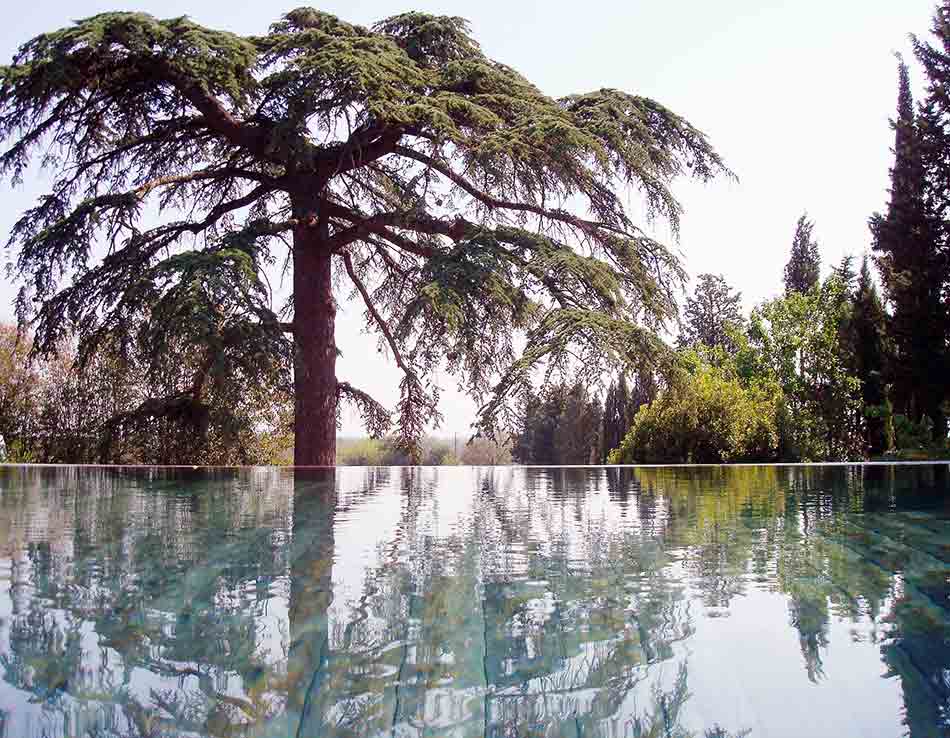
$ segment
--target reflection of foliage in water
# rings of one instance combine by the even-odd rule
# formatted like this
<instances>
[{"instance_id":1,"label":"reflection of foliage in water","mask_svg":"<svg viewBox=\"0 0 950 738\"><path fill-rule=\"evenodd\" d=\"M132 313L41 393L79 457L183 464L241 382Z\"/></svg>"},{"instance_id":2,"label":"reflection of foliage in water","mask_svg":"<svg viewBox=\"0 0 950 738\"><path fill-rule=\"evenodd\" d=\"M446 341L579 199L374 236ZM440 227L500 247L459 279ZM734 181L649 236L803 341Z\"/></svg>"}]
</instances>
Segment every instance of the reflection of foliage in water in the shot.
<instances>
[{"instance_id":1,"label":"reflection of foliage in water","mask_svg":"<svg viewBox=\"0 0 950 738\"><path fill-rule=\"evenodd\" d=\"M433 480L417 470L376 470L320 493L321 482L287 473L220 475L215 478L131 478L87 471L65 479L48 472L6 470L0 490L0 532L9 543L13 612L0 658L3 680L38 701L49 735L166 735L184 729L204 735L303 735L366 735L417 732L421 735L688 735L681 712L687 700L687 670L678 646L692 635L698 606L714 614L751 587L784 593L810 679L820 682L831 617L872 620L884 661L904 686L905 721L912 736L942 735L948 719L946 542L944 529L912 511L939 499L926 493L946 485L946 472L927 467L897 476L883 470L739 468L495 472L478 476L472 511L446 533L432 534L441 511ZM375 564L366 568L356 603L333 603L334 520L393 486L402 490L399 524L379 545ZM579 491L603 487L620 522L596 519Z\"/></svg>"}]
</instances>

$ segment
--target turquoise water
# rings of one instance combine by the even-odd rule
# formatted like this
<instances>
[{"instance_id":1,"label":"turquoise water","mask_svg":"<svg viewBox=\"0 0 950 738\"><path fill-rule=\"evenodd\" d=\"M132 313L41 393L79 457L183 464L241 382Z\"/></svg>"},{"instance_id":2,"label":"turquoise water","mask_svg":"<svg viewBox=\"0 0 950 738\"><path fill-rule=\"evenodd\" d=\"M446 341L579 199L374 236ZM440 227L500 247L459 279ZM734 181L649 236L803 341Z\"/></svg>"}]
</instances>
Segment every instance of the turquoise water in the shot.
<instances>
[{"instance_id":1,"label":"turquoise water","mask_svg":"<svg viewBox=\"0 0 950 738\"><path fill-rule=\"evenodd\" d=\"M950 468L935 466L647 468L470 468L211 471L0 467L0 738L71 736L708 736L949 736L950 726Z\"/></svg>"}]
</instances>

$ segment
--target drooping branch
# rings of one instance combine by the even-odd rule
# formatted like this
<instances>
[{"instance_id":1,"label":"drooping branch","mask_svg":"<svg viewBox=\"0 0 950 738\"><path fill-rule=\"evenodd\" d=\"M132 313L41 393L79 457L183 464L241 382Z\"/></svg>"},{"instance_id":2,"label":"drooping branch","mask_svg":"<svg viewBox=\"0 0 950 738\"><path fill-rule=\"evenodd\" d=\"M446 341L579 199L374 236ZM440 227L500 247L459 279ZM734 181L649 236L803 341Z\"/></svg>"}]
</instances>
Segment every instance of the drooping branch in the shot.
<instances>
[{"instance_id":1,"label":"drooping branch","mask_svg":"<svg viewBox=\"0 0 950 738\"><path fill-rule=\"evenodd\" d=\"M386 322L378 312L367 289L355 272L350 254L345 251L342 256L347 274L360 294L368 312L379 329L384 336L393 354L394 359L397 365L404 373L415 375L414 370L406 363L398 346Z\"/></svg>"},{"instance_id":2,"label":"drooping branch","mask_svg":"<svg viewBox=\"0 0 950 738\"><path fill-rule=\"evenodd\" d=\"M348 382L337 382L338 398L355 406L360 413L365 427L371 437L376 438L383 436L389 429L391 425L391 412L366 392L355 387Z\"/></svg>"}]
</instances>

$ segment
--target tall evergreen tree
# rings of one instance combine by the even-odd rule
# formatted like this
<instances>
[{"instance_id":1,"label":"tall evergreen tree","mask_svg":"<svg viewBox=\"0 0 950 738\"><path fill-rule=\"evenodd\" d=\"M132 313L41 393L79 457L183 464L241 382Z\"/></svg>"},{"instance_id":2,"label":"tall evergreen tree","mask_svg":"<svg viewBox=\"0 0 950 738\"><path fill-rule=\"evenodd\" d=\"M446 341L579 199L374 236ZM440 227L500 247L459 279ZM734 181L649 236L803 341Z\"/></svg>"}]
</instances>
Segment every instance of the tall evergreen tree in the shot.
<instances>
[{"instance_id":1,"label":"tall evergreen tree","mask_svg":"<svg viewBox=\"0 0 950 738\"><path fill-rule=\"evenodd\" d=\"M704 180L726 170L700 130L651 99L608 89L553 99L509 67L485 57L463 19L409 12L363 28L309 7L291 11L263 35L243 36L207 28L185 18L159 20L142 13L108 12L29 40L0 72L0 138L10 146L0 158L0 172L17 181L36 158L51 172L52 190L13 227L14 272L26 285L18 304L21 321L34 323L38 351L53 352L66 332L77 331L82 356L94 354L105 339L143 343L157 376L175 366L181 344L204 356L195 373L197 384L208 374L239 376L246 386L293 365L296 464L333 464L339 401L353 401L377 430L389 415L380 405L336 376L335 284L364 302L366 323L403 373L397 410L399 439L412 448L438 413L435 371L444 364L481 404L480 428L491 431L540 362L564 363L571 355L604 374L631 356L659 350L659 338L643 325L661 326L676 314L675 288L682 274L676 257L634 224L619 193L632 186L644 191L648 212L667 219L676 233L680 208L668 185L685 172ZM265 268L276 261L292 270L293 297L283 316L273 303ZM144 222L169 211L175 214L153 225ZM200 395L182 400L201 406Z\"/></svg>"},{"instance_id":2,"label":"tall evergreen tree","mask_svg":"<svg viewBox=\"0 0 950 738\"><path fill-rule=\"evenodd\" d=\"M656 373L651 366L642 366L634 374L634 382L629 394L628 406L629 410L629 423L632 424L637 413L643 405L647 405L655 400L660 390L660 384Z\"/></svg>"},{"instance_id":3,"label":"tall evergreen tree","mask_svg":"<svg viewBox=\"0 0 950 738\"><path fill-rule=\"evenodd\" d=\"M787 294L792 292L807 293L819 282L820 274L820 257L818 245L812 236L814 224L804 213L798 220L793 240L790 258L784 269L784 282Z\"/></svg>"},{"instance_id":4,"label":"tall evergreen tree","mask_svg":"<svg viewBox=\"0 0 950 738\"><path fill-rule=\"evenodd\" d=\"M831 267L831 274L841 282L847 294L851 296L854 292L858 275L854 269L854 256L850 254L845 254L838 264Z\"/></svg>"},{"instance_id":5,"label":"tall evergreen tree","mask_svg":"<svg viewBox=\"0 0 950 738\"><path fill-rule=\"evenodd\" d=\"M601 462L605 463L610 451L619 446L629 427L630 419L628 409L629 405L626 379L624 375L620 374L616 381L612 380L608 388L603 408L602 455Z\"/></svg>"},{"instance_id":6,"label":"tall evergreen tree","mask_svg":"<svg viewBox=\"0 0 950 738\"><path fill-rule=\"evenodd\" d=\"M886 214L872 216L871 223L874 249L886 297L892 311L889 328L895 348L895 356L889 372L893 387L895 409L915 420L925 416L930 417L937 435L943 438L947 428L942 405L946 396L947 346L947 307L943 296L947 281L947 262L938 245L939 219L934 210L934 190L946 190L946 182L928 185L925 167L924 143L915 113L907 65L901 60L898 67L899 75L897 117L892 123L895 134L894 163L891 172L890 200Z\"/></svg>"},{"instance_id":7,"label":"tall evergreen tree","mask_svg":"<svg viewBox=\"0 0 950 738\"><path fill-rule=\"evenodd\" d=\"M925 98L918 111L917 121L925 183L925 198L929 219L929 233L932 243L933 276L941 280L940 300L942 309L934 318L934 322L942 322L944 356L936 368L945 374L950 370L950 274L950 0L943 0L936 8L931 26L932 42L913 37L915 56L925 72L927 81ZM938 438L946 438L948 420L945 412L935 417L935 432ZM946 409L950 394L944 381L942 409ZM935 324L932 330L932 340L937 343L936 334L940 332ZM932 382L931 389L935 396L939 388ZM929 401L934 404L937 399L934 395Z\"/></svg>"},{"instance_id":8,"label":"tall evergreen tree","mask_svg":"<svg viewBox=\"0 0 950 738\"><path fill-rule=\"evenodd\" d=\"M562 393L560 412L556 421L554 439L556 464L588 464L597 461L600 443L601 408L596 398L591 399L583 385L576 383Z\"/></svg>"},{"instance_id":9,"label":"tall evergreen tree","mask_svg":"<svg viewBox=\"0 0 950 738\"><path fill-rule=\"evenodd\" d=\"M868 454L877 455L887 451L885 437L885 419L878 408L883 408L886 398L884 377L886 353L886 315L870 270L869 260L866 254L862 260L852 301L852 309L849 324L849 346L854 375L861 381L861 395L866 411L870 410L866 421L865 438Z\"/></svg>"},{"instance_id":10,"label":"tall evergreen tree","mask_svg":"<svg viewBox=\"0 0 950 738\"><path fill-rule=\"evenodd\" d=\"M605 395L602 418L602 425L601 434L602 444L601 463L606 463L607 457L617 441L616 435L617 435L615 419L616 415L616 400L615 396L616 390L616 385L613 379L611 379Z\"/></svg>"},{"instance_id":11,"label":"tall evergreen tree","mask_svg":"<svg viewBox=\"0 0 950 738\"><path fill-rule=\"evenodd\" d=\"M514 458L521 463L532 464L587 464L599 460L601 441L602 410L598 397L591 398L585 387L577 381L572 385L561 383L549 385L537 394L532 392L524 405L524 411L519 430L514 440L512 451Z\"/></svg>"},{"instance_id":12,"label":"tall evergreen tree","mask_svg":"<svg viewBox=\"0 0 950 738\"><path fill-rule=\"evenodd\" d=\"M701 274L693 296L687 297L683 329L678 340L679 347L702 345L709 347L721 347L731 352L735 348L733 338L734 332L742 329L744 318L741 312L741 294L733 291L721 275Z\"/></svg>"},{"instance_id":13,"label":"tall evergreen tree","mask_svg":"<svg viewBox=\"0 0 950 738\"><path fill-rule=\"evenodd\" d=\"M934 220L934 234L938 249L947 259L950 247L950 151L950 0L943 0L935 12L931 29L935 42L929 42L913 36L915 55L927 78L926 95L918 111L917 120L929 204Z\"/></svg>"}]
</instances>

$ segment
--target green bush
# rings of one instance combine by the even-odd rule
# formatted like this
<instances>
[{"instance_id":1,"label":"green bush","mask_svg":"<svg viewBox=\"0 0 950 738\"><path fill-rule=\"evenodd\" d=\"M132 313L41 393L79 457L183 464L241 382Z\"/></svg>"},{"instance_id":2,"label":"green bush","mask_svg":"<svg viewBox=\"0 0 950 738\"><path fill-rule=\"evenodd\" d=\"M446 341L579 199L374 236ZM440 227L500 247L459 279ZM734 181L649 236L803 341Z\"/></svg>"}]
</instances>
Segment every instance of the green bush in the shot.
<instances>
[{"instance_id":1,"label":"green bush","mask_svg":"<svg viewBox=\"0 0 950 738\"><path fill-rule=\"evenodd\" d=\"M654 402L641 407L620 447L610 454L609 463L722 463L772 460L776 458L779 443L778 418L782 403L782 394L776 382L756 380L744 383L730 365L715 366L693 354L687 360L687 368L675 376L668 387Z\"/></svg>"}]
</instances>

